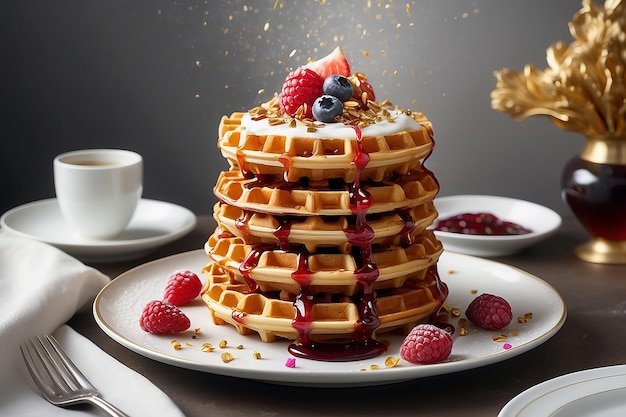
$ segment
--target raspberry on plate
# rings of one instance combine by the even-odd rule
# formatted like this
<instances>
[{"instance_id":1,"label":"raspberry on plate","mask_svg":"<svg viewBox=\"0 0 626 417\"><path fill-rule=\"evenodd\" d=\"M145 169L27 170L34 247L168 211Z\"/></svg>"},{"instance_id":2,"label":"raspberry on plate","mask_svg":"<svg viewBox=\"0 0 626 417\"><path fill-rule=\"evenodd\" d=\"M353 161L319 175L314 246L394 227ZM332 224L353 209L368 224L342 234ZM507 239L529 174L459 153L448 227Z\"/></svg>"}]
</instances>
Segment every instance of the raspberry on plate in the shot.
<instances>
[{"instance_id":1,"label":"raspberry on plate","mask_svg":"<svg viewBox=\"0 0 626 417\"><path fill-rule=\"evenodd\" d=\"M178 306L183 305L191 301L198 296L202 288L202 282L196 274L188 270L182 270L173 273L168 279L164 292L164 300L174 305Z\"/></svg>"},{"instance_id":2,"label":"raspberry on plate","mask_svg":"<svg viewBox=\"0 0 626 417\"><path fill-rule=\"evenodd\" d=\"M467 318L476 325L487 330L497 330L505 327L512 321L512 310L510 304L503 298L492 294L484 293L474 299L469 305L465 313Z\"/></svg>"},{"instance_id":3,"label":"raspberry on plate","mask_svg":"<svg viewBox=\"0 0 626 417\"><path fill-rule=\"evenodd\" d=\"M294 116L300 107L304 105L304 117L312 119L312 107L315 100L323 94L323 87L324 79L311 69L300 67L289 73L284 83L280 94L278 98L280 110L284 113L290 116Z\"/></svg>"},{"instance_id":4,"label":"raspberry on plate","mask_svg":"<svg viewBox=\"0 0 626 417\"><path fill-rule=\"evenodd\" d=\"M411 363L420 364L430 364L440 362L446 359L450 355L453 344L453 340L450 334L444 330L431 324L419 324L411 330L402 343L400 350L400 356L405 360Z\"/></svg>"},{"instance_id":5,"label":"raspberry on plate","mask_svg":"<svg viewBox=\"0 0 626 417\"><path fill-rule=\"evenodd\" d=\"M140 318L140 327L145 331L150 333L157 334L180 332L187 330L191 325L189 318L177 307L169 303L159 300L155 300L148 303L144 308Z\"/></svg>"}]
</instances>

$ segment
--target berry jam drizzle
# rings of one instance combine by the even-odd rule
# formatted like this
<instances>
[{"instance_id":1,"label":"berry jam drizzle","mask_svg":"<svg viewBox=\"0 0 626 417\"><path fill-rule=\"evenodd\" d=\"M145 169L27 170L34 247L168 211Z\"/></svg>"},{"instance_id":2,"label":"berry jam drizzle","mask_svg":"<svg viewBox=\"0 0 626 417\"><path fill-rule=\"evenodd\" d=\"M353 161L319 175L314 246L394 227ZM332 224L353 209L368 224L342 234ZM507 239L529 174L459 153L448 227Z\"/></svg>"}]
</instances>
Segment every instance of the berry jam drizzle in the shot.
<instances>
[{"instance_id":1,"label":"berry jam drizzle","mask_svg":"<svg viewBox=\"0 0 626 417\"><path fill-rule=\"evenodd\" d=\"M439 295L438 300L441 301L430 317L429 322L451 334L454 334L455 330L455 326L445 321L448 315L444 315L441 319L439 312L448 296L449 292L448 286L442 281L439 275L437 266L436 264L429 267L426 274L436 281L436 287Z\"/></svg>"},{"instance_id":2,"label":"berry jam drizzle","mask_svg":"<svg viewBox=\"0 0 626 417\"><path fill-rule=\"evenodd\" d=\"M243 217L241 218L236 219L235 224L236 228L247 236L249 233L249 229L248 224L250 220L253 215L253 212L248 210L244 210L243 213Z\"/></svg>"},{"instance_id":3,"label":"berry jam drizzle","mask_svg":"<svg viewBox=\"0 0 626 417\"><path fill-rule=\"evenodd\" d=\"M311 272L302 257L309 257L299 253L298 270L291 276L301 285L301 293L295 301L296 315L292 325L299 331L299 340L289 346L289 350L293 355L311 359L329 361L347 361L368 359L379 355L386 351L386 345L373 339L373 332L378 328L380 323L376 313L373 286L380 273L373 255L371 242L375 234L366 221L366 215L373 202L370 194L361 185L361 176L370 159L362 144L362 134L360 128L353 126L357 137L357 151L353 160L357 170L355 179L350 190L350 208L355 217L355 222L344 231L353 248L357 269L354 274L359 287L355 300L360 318L354 331L353 340L344 343L336 342L314 342L310 340L311 324L311 304L309 290Z\"/></svg>"},{"instance_id":4,"label":"berry jam drizzle","mask_svg":"<svg viewBox=\"0 0 626 417\"><path fill-rule=\"evenodd\" d=\"M244 178L250 179L254 177L254 175L251 171L246 168L245 163L245 156L242 150L238 148L236 152L236 156L240 170Z\"/></svg>"},{"instance_id":5,"label":"berry jam drizzle","mask_svg":"<svg viewBox=\"0 0 626 417\"><path fill-rule=\"evenodd\" d=\"M258 292L258 286L254 280L251 275L252 271L257 267L261 256L266 250L270 250L274 248L272 245L260 245L260 246L253 248L239 265L239 271L247 284L249 288L248 293L253 293Z\"/></svg>"},{"instance_id":6,"label":"berry jam drizzle","mask_svg":"<svg viewBox=\"0 0 626 417\"><path fill-rule=\"evenodd\" d=\"M283 163L284 171L284 180L287 181L289 171L291 170L292 164L292 160L290 156L286 154L282 154L278 159L278 160L282 165Z\"/></svg>"},{"instance_id":7,"label":"berry jam drizzle","mask_svg":"<svg viewBox=\"0 0 626 417\"><path fill-rule=\"evenodd\" d=\"M405 248L410 246L412 243L412 233L415 229L416 226L414 218L411 215L408 209L396 209L395 211L398 216L402 219L403 223L403 227L399 234L401 240L400 245Z\"/></svg>"}]
</instances>

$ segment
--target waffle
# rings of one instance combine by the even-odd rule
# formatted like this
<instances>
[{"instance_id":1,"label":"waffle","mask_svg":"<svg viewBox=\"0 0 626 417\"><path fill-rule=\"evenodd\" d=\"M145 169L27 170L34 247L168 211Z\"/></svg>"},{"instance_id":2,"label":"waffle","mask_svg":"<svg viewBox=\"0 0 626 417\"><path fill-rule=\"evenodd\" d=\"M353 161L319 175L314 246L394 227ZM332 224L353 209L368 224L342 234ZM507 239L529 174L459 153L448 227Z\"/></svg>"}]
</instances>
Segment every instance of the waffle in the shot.
<instances>
[{"instance_id":1,"label":"waffle","mask_svg":"<svg viewBox=\"0 0 626 417\"><path fill-rule=\"evenodd\" d=\"M258 333L261 339L266 342L271 342L279 338L284 338L294 340L298 338L297 330L293 326L296 310L292 299L281 299L279 295L263 293L249 293L246 285L233 280L226 269L217 263L210 263L205 269L207 280L202 291L202 299L210 310L214 323L218 325L227 323L233 325L240 334ZM406 333L419 322L424 321L441 307L447 293L446 287L431 274L426 273L424 277L408 280L403 287L378 291L375 303L375 307L380 324L374 334L398 330ZM310 319L310 332L309 336L312 341L322 341L352 338L360 320L357 306L349 297L343 296L336 299L321 297L314 299Z\"/></svg>"},{"instance_id":2,"label":"waffle","mask_svg":"<svg viewBox=\"0 0 626 417\"><path fill-rule=\"evenodd\" d=\"M236 237L241 237L248 245L262 245L269 244L280 247L298 245L303 246L307 251L312 253L324 248L335 248L342 253L348 253L353 249L346 234L346 229L354 225L354 216L281 216L246 210L233 205L217 203L214 207L214 218L221 229ZM367 216L367 223L375 233L371 244L379 246L397 246L407 241L411 241L431 225L437 215L434 205L432 202L406 209ZM286 233L280 232L286 229Z\"/></svg>"},{"instance_id":3,"label":"waffle","mask_svg":"<svg viewBox=\"0 0 626 417\"><path fill-rule=\"evenodd\" d=\"M347 138L325 138L271 135L258 135L247 133L245 128L240 124L244 113L234 113L229 117L223 116L220 124L218 146L231 166L258 175L284 175L287 182L297 182L303 177L315 181L341 177L345 182L354 182L357 170L353 162L358 149L356 136ZM411 113L412 118L422 125L420 130L400 131L388 135L366 136L362 137L362 146L364 151L369 154L370 161L359 177L363 180L380 181L392 174L405 174L421 165L422 161L431 153L433 146L431 124L421 113Z\"/></svg>"},{"instance_id":4,"label":"waffle","mask_svg":"<svg viewBox=\"0 0 626 417\"><path fill-rule=\"evenodd\" d=\"M433 201L439 190L439 183L424 164L434 148L432 125L423 114L394 107L390 101L375 102L372 87L362 73L355 73L347 78L354 87L353 96L343 101L343 110L328 122L322 123L306 116L309 102L296 109L286 109L279 95L245 113L236 112L222 118L219 125L217 146L231 167L219 175L213 190L219 201L212 209L217 226L204 245L211 262L204 269L207 278L201 295L215 323L232 325L242 334L258 333L264 342L280 338L295 340L289 349L292 355L320 360L354 360L381 354L386 346L375 340L377 334L394 330L409 331L416 323L425 321L437 311L447 297L447 288L437 276L437 262L444 248L429 227L438 216ZM337 48L331 55L336 58L343 53Z\"/></svg>"},{"instance_id":5,"label":"waffle","mask_svg":"<svg viewBox=\"0 0 626 417\"><path fill-rule=\"evenodd\" d=\"M320 183L305 183L306 187L300 183L285 183L279 180L275 183L254 179L246 179L239 169L221 172L214 188L215 195L223 202L245 210L281 215L320 216L332 216L353 215L350 205L350 186L341 181L334 183L327 181ZM411 171L393 180L391 179L379 182L365 182L362 187L371 195L374 203L367 213L380 213L418 206L433 201L439 190L439 184L428 170L419 169Z\"/></svg>"},{"instance_id":6,"label":"waffle","mask_svg":"<svg viewBox=\"0 0 626 417\"><path fill-rule=\"evenodd\" d=\"M300 286L291 276L298 270L298 256L307 256L309 269L312 273L310 279L310 292L342 293L346 295L353 295L360 289L355 276L360 262L352 253L324 252L310 253L303 251L285 251L274 246L262 247L250 245L241 238L221 233L218 229L207 241L205 249L211 259L226 269L236 282L247 283L241 271L242 265L249 256L258 256L258 260L249 273L249 279L253 280L262 292L285 291L292 294L299 294L301 290ZM407 280L423 277L429 267L436 263L442 251L442 245L435 237L432 231L428 230L415 237L413 243L405 248L400 246L373 247L373 254L380 274L374 285L374 289L395 288L402 287Z\"/></svg>"}]
</instances>

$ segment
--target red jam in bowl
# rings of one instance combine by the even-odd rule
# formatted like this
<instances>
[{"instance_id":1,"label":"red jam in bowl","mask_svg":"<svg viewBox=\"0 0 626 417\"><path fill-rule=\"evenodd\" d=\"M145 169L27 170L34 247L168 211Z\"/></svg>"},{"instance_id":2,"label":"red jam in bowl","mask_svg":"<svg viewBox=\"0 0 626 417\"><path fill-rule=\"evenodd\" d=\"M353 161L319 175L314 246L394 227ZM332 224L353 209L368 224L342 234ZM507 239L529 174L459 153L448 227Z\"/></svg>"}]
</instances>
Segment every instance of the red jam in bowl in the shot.
<instances>
[{"instance_id":1,"label":"red jam in bowl","mask_svg":"<svg viewBox=\"0 0 626 417\"><path fill-rule=\"evenodd\" d=\"M502 220L490 213L464 213L439 220L435 230L439 231L475 235L492 235L496 236L513 235L517 235L531 233L531 230L512 222Z\"/></svg>"}]
</instances>

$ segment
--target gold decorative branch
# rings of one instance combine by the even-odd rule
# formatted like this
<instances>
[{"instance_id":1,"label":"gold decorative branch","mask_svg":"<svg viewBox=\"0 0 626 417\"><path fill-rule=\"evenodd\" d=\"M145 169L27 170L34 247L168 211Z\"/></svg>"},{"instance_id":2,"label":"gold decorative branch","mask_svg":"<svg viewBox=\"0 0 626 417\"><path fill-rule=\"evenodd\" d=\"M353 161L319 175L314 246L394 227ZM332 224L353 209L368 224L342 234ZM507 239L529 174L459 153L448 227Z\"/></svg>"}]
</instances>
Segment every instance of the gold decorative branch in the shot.
<instances>
[{"instance_id":1,"label":"gold decorative branch","mask_svg":"<svg viewBox=\"0 0 626 417\"><path fill-rule=\"evenodd\" d=\"M560 41L547 48L547 68L542 71L527 63L522 73L505 68L494 73L498 83L491 94L493 108L511 115L514 119L521 120L538 115L547 116L559 128L579 132L588 137L609 137L626 139L626 5L620 0L606 0L603 7L592 0L582 0L582 7L574 16L568 27L574 39L569 46Z\"/></svg>"}]
</instances>

